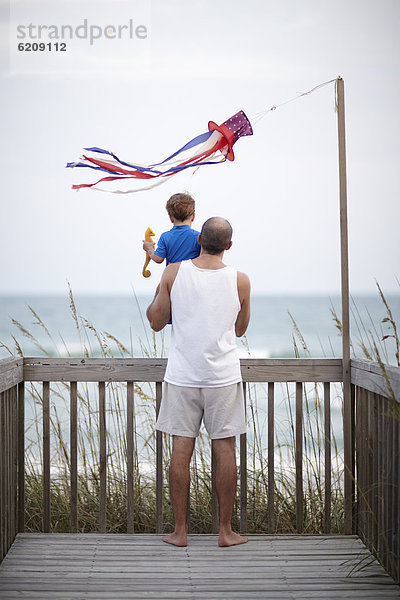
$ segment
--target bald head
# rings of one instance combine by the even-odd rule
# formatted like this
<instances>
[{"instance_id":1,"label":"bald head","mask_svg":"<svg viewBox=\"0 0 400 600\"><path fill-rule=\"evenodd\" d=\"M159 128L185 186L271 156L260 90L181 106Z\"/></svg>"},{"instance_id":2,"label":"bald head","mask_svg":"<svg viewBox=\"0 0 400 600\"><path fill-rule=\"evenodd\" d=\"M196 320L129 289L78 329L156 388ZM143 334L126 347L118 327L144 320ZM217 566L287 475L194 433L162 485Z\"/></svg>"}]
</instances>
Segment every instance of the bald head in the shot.
<instances>
[{"instance_id":1,"label":"bald head","mask_svg":"<svg viewBox=\"0 0 400 600\"><path fill-rule=\"evenodd\" d=\"M212 217L203 224L201 232L201 245L204 252L214 255L220 254L227 249L232 237L232 228L230 224L226 219L219 217Z\"/></svg>"}]
</instances>

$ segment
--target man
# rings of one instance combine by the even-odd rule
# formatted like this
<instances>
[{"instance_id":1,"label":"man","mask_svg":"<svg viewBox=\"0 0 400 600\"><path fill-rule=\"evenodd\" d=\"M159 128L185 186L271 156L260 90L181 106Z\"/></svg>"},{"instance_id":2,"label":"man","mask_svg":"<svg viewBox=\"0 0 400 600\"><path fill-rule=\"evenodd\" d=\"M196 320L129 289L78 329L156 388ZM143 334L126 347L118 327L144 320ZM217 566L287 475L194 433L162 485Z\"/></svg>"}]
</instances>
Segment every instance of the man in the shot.
<instances>
[{"instance_id":1,"label":"man","mask_svg":"<svg viewBox=\"0 0 400 600\"><path fill-rule=\"evenodd\" d=\"M173 435L173 447L169 475L170 491L175 521L175 531L162 540L177 546L187 546L186 513L190 471L190 462L202 419L210 436L217 463L216 482L220 513L219 546L230 546L248 542L247 538L232 532L231 522L237 483L234 437L245 432L246 428L242 381L235 339L246 332L250 316L250 283L247 276L222 263L224 252L232 247L232 228L227 220L215 216L204 223L199 238L201 249L200 256L192 260L171 264L166 267L152 303L146 311L152 330L160 331L168 322L172 314L172 327L169 357L163 385L163 394L156 429Z\"/></svg>"}]
</instances>

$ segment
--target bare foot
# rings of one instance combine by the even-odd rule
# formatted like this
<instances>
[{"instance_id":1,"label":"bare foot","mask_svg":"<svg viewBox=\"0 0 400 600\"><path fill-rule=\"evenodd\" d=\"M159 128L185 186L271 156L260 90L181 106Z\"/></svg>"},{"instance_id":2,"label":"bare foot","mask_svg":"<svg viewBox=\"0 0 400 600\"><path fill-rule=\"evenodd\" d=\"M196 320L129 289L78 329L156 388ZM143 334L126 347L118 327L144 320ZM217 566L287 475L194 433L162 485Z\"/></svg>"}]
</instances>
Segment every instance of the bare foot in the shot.
<instances>
[{"instance_id":1,"label":"bare foot","mask_svg":"<svg viewBox=\"0 0 400 600\"><path fill-rule=\"evenodd\" d=\"M241 536L231 531L232 532L220 533L218 543L219 547L225 547L243 544L248 542L248 538L244 536Z\"/></svg>"},{"instance_id":2,"label":"bare foot","mask_svg":"<svg viewBox=\"0 0 400 600\"><path fill-rule=\"evenodd\" d=\"M175 531L171 534L163 537L162 541L169 544L180 547L186 547L187 545L187 537L186 533L181 535L178 535Z\"/></svg>"}]
</instances>

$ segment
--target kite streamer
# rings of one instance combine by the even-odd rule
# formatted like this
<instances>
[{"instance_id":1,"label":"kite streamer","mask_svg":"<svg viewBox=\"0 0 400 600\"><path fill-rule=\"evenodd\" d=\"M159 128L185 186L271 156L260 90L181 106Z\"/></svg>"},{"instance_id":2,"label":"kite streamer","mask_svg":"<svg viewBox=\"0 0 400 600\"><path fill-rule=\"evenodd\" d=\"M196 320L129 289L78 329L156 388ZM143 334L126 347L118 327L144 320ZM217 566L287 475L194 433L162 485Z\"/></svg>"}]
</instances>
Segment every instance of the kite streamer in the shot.
<instances>
[{"instance_id":1,"label":"kite streamer","mask_svg":"<svg viewBox=\"0 0 400 600\"><path fill-rule=\"evenodd\" d=\"M107 175L92 183L73 184L72 188L78 190L82 188L94 189L99 191L123 194L132 193L151 189L167 181L173 176L184 170L198 168L204 165L220 164L228 160L233 162L234 158L233 146L240 137L253 135L252 125L243 111L240 111L219 126L211 120L208 124L208 131L197 136L159 163L144 165L119 159L113 152L97 147L84 148L86 152L79 161L67 163L67 167L73 168L80 167L88 168ZM337 80L333 79L315 86L308 91L299 93L293 98L252 115L251 120L254 125L267 114L293 101L310 94ZM114 190L97 187L103 183L131 179L146 182L146 185L129 190Z\"/></svg>"},{"instance_id":2,"label":"kite streamer","mask_svg":"<svg viewBox=\"0 0 400 600\"><path fill-rule=\"evenodd\" d=\"M197 136L159 163L148 165L141 165L119 159L113 152L96 147L85 148L86 153L80 161L67 163L66 167L75 168L89 168L108 175L92 183L73 184L72 189L90 188L102 190L96 186L103 183L124 179L147 180L149 185L128 191L116 190L111 193L132 193L151 188L164 182L169 178L186 169L199 167L204 165L219 164L228 160L233 162L234 158L233 146L240 137L252 135L253 131L249 120L243 111L240 111L219 126L211 120L208 124L208 131Z\"/></svg>"}]
</instances>

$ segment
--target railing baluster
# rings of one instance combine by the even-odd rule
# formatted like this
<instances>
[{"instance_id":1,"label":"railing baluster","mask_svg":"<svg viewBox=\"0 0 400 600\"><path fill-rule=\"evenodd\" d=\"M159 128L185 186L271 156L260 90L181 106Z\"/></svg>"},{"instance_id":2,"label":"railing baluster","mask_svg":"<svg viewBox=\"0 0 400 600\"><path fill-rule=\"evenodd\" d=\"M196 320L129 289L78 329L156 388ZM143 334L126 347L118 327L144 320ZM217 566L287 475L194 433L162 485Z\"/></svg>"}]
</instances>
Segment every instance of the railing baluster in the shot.
<instances>
[{"instance_id":1,"label":"railing baluster","mask_svg":"<svg viewBox=\"0 0 400 600\"><path fill-rule=\"evenodd\" d=\"M17 471L18 467L17 456L17 386L15 385L12 389L12 419L11 423L12 437L12 498L12 540L14 540L17 530Z\"/></svg>"},{"instance_id":2,"label":"railing baluster","mask_svg":"<svg viewBox=\"0 0 400 600\"><path fill-rule=\"evenodd\" d=\"M48 381L43 382L43 532L46 533L50 532L50 464L50 385Z\"/></svg>"},{"instance_id":3,"label":"railing baluster","mask_svg":"<svg viewBox=\"0 0 400 600\"><path fill-rule=\"evenodd\" d=\"M355 518L357 531L359 531L360 525L361 504L360 482L361 484L360 462L361 458L360 451L360 425L359 421L360 415L360 388L356 387L355 405L356 409L356 423L355 436L356 440L355 455L355 462L357 483L356 498L356 513ZM344 469L346 468L344 465Z\"/></svg>"},{"instance_id":4,"label":"railing baluster","mask_svg":"<svg viewBox=\"0 0 400 600\"><path fill-rule=\"evenodd\" d=\"M400 421L393 417L393 495L392 518L393 526L392 530L393 538L393 549L394 557L400 557L400 511L399 490L400 480L399 476L400 466ZM394 577L397 583L400 584L400 565L398 559L395 563L395 568Z\"/></svg>"},{"instance_id":5,"label":"railing baluster","mask_svg":"<svg viewBox=\"0 0 400 600\"><path fill-rule=\"evenodd\" d=\"M127 463L127 533L134 533L134 385L132 381L128 381L127 384L127 414L126 433Z\"/></svg>"},{"instance_id":6,"label":"railing baluster","mask_svg":"<svg viewBox=\"0 0 400 600\"><path fill-rule=\"evenodd\" d=\"M367 468L367 486L368 484L367 493L367 507L368 511L367 516L367 533L369 546L372 547L373 529L373 515L372 511L373 499L373 450L372 451L373 443L373 411L374 393L368 393L367 405L365 408L366 412L367 432L367 452L366 456Z\"/></svg>"},{"instance_id":7,"label":"railing baluster","mask_svg":"<svg viewBox=\"0 0 400 600\"><path fill-rule=\"evenodd\" d=\"M24 532L25 528L25 449L25 385L23 381L18 384L18 464L18 532Z\"/></svg>"},{"instance_id":8,"label":"railing baluster","mask_svg":"<svg viewBox=\"0 0 400 600\"><path fill-rule=\"evenodd\" d=\"M324 383L324 455L325 479L325 493L324 498L325 502L324 511L324 533L330 533L331 529L331 421L330 398L330 383Z\"/></svg>"},{"instance_id":9,"label":"railing baluster","mask_svg":"<svg viewBox=\"0 0 400 600\"><path fill-rule=\"evenodd\" d=\"M393 439L393 432L390 402L386 400L387 408L387 413L386 420L387 424L386 461L388 466L387 483L386 525L387 529L388 551L388 569L391 565L393 570L395 560L393 554L393 521L392 517L393 499L393 463L392 459Z\"/></svg>"},{"instance_id":10,"label":"railing baluster","mask_svg":"<svg viewBox=\"0 0 400 600\"><path fill-rule=\"evenodd\" d=\"M6 534L7 548L9 548L11 544L10 525L10 459L10 428L9 426L10 420L9 391L8 389L5 394L5 409L6 441L6 502L5 506L6 512Z\"/></svg>"},{"instance_id":11,"label":"railing baluster","mask_svg":"<svg viewBox=\"0 0 400 600\"><path fill-rule=\"evenodd\" d=\"M4 496L5 474L4 464L5 456L5 444L6 442L4 432L4 402L5 392L0 392L0 535L0 561L4 558L6 551L5 528L5 500Z\"/></svg>"},{"instance_id":12,"label":"railing baluster","mask_svg":"<svg viewBox=\"0 0 400 600\"><path fill-rule=\"evenodd\" d=\"M78 513L77 504L78 500L77 489L78 476L77 467L77 382L70 382L70 532L78 532Z\"/></svg>"},{"instance_id":13,"label":"railing baluster","mask_svg":"<svg viewBox=\"0 0 400 600\"><path fill-rule=\"evenodd\" d=\"M378 462L378 396L373 393L373 412L372 416L373 422L373 428L372 433L373 437L372 454L373 452L372 473L372 478L371 482L372 488L372 502L371 507L373 515L373 522L371 540L374 549L376 549L378 544L379 528L377 520L379 505L379 496L378 483L379 479Z\"/></svg>"},{"instance_id":14,"label":"railing baluster","mask_svg":"<svg viewBox=\"0 0 400 600\"><path fill-rule=\"evenodd\" d=\"M360 450L360 471L362 475L361 482L361 520L362 532L366 540L367 506L366 502L367 492L367 473L366 469L367 465L366 430L366 408L367 394L366 390L361 390L360 417L360 439L361 443Z\"/></svg>"},{"instance_id":15,"label":"railing baluster","mask_svg":"<svg viewBox=\"0 0 400 600\"><path fill-rule=\"evenodd\" d=\"M389 566L390 560L388 544L389 542L389 529L390 525L388 520L390 507L389 506L389 487L391 484L391 474L388 451L389 445L389 402L385 397L383 400L383 434L385 442L383 450L383 464L384 482L383 493L384 503L383 526L384 537L383 552L383 564L387 569Z\"/></svg>"},{"instance_id":16,"label":"railing baluster","mask_svg":"<svg viewBox=\"0 0 400 600\"><path fill-rule=\"evenodd\" d=\"M382 415L382 398L379 394L378 399L378 408L377 412L378 428L378 487L377 485L378 493L378 510L377 514L378 530L378 542L377 547L380 558L382 556L383 546L382 529L383 513L382 509L383 499L383 465L382 460L383 450L383 438Z\"/></svg>"},{"instance_id":17,"label":"railing baluster","mask_svg":"<svg viewBox=\"0 0 400 600\"><path fill-rule=\"evenodd\" d=\"M240 533L246 533L248 528L247 509L247 433L240 434ZM245 408L247 401L247 390L246 383L243 381L243 393Z\"/></svg>"},{"instance_id":18,"label":"railing baluster","mask_svg":"<svg viewBox=\"0 0 400 600\"><path fill-rule=\"evenodd\" d=\"M157 430L156 433L156 533L162 533L163 529L163 451L162 444L163 440L162 436L162 432ZM158 417L162 398L162 382L156 382L156 417Z\"/></svg>"},{"instance_id":19,"label":"railing baluster","mask_svg":"<svg viewBox=\"0 0 400 600\"><path fill-rule=\"evenodd\" d=\"M99 450L100 466L100 471L99 476L100 480L99 501L99 523L98 525L100 533L106 533L106 489L107 461L106 438L106 409L105 386L105 382L99 382L99 422L100 446Z\"/></svg>"},{"instance_id":20,"label":"railing baluster","mask_svg":"<svg viewBox=\"0 0 400 600\"><path fill-rule=\"evenodd\" d=\"M275 531L274 488L275 487L274 474L275 454L274 431L274 383L269 381L268 386L268 496L267 500L268 502L267 506L268 516L268 532L272 535Z\"/></svg>"},{"instance_id":21,"label":"railing baluster","mask_svg":"<svg viewBox=\"0 0 400 600\"><path fill-rule=\"evenodd\" d=\"M350 427L351 445L351 476L350 488L351 492L351 533L355 534L356 530L356 517L355 513L356 495L356 487L355 464L355 446L356 442L355 437L355 412L356 414L355 406L355 402L356 386L352 384L350 390L350 401L351 405L350 407L351 423Z\"/></svg>"},{"instance_id":22,"label":"railing baluster","mask_svg":"<svg viewBox=\"0 0 400 600\"><path fill-rule=\"evenodd\" d=\"M302 470L303 458L303 397L302 382L296 382L296 445L295 452L296 474L296 531L302 534L303 528L304 511L303 502L303 474Z\"/></svg>"}]
</instances>

